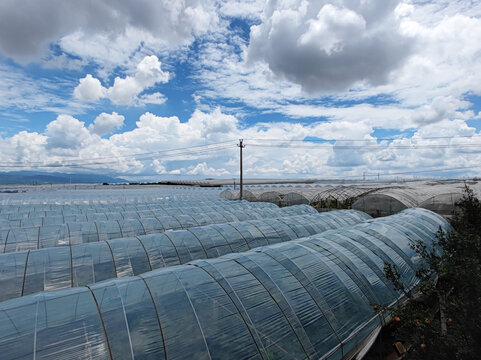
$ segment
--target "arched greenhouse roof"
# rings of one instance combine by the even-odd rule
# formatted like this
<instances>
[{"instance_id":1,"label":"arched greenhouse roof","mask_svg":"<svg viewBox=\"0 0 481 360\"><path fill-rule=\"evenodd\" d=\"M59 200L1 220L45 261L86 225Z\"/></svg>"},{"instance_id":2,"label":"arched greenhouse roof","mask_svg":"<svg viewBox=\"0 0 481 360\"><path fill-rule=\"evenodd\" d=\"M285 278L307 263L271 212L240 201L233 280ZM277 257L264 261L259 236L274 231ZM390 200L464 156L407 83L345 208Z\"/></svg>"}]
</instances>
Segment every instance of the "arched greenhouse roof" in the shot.
<instances>
[{"instance_id":1,"label":"arched greenhouse roof","mask_svg":"<svg viewBox=\"0 0 481 360\"><path fill-rule=\"evenodd\" d=\"M90 184L76 184L66 185L30 186L26 186L20 189L20 193L0 194L0 205L65 204L93 205L112 204L128 204L145 203L161 201L200 201L198 200L210 201L220 193L219 188L183 186L152 186L130 185L105 186Z\"/></svg>"},{"instance_id":2,"label":"arched greenhouse roof","mask_svg":"<svg viewBox=\"0 0 481 360\"><path fill-rule=\"evenodd\" d=\"M430 188L422 187L418 188L404 187L394 187L375 191L359 198L352 206L352 208L361 211L363 211L376 216L384 216L393 214L408 208L418 207L424 201L436 195L434 188Z\"/></svg>"},{"instance_id":3,"label":"arched greenhouse roof","mask_svg":"<svg viewBox=\"0 0 481 360\"><path fill-rule=\"evenodd\" d=\"M463 195L460 193L447 192L449 193L438 194L431 197L425 200L419 204L419 207L424 208L445 216L454 215L457 207L457 203L461 200Z\"/></svg>"},{"instance_id":4,"label":"arched greenhouse roof","mask_svg":"<svg viewBox=\"0 0 481 360\"><path fill-rule=\"evenodd\" d=\"M270 359L317 358L332 359L350 358L360 351L366 339L381 326L381 317L373 308L372 304L391 305L402 296L383 275L384 262L393 263L399 269L401 282L409 289L416 283L417 257L409 242L421 239L428 247L436 237L436 226L448 230L449 226L442 218L422 209L411 209L387 218L374 220L309 237L253 249L243 253L225 255L215 259L197 260L183 265L154 270L139 276L105 281L93 285L30 295L0 303L0 352L5 359L27 358L85 358L98 359L131 357L147 359L196 359L229 358L244 359L259 358Z\"/></svg>"},{"instance_id":5,"label":"arched greenhouse roof","mask_svg":"<svg viewBox=\"0 0 481 360\"><path fill-rule=\"evenodd\" d=\"M0 254L0 301L45 290L50 290L90 284L112 278L137 275L158 268L186 263L198 259L214 258L229 253L246 251L256 247L292 240L320 233L327 230L355 224L370 218L367 214L351 210L308 215L210 225L162 233L75 245L69 247L54 247L23 252Z\"/></svg>"},{"instance_id":6,"label":"arched greenhouse roof","mask_svg":"<svg viewBox=\"0 0 481 360\"><path fill-rule=\"evenodd\" d=\"M242 203L235 203L229 206L219 206L203 205L195 207L172 207L138 210L125 211L119 210L115 211L109 208L107 212L97 212L101 209L89 209L81 213L72 213L68 210L58 211L42 211L0 214L0 220L3 220L7 227L25 227L40 226L60 224L71 222L120 220L148 218L157 218L163 216L188 215L202 213L223 212L234 213L242 211L265 209L275 210L279 208L272 203L260 203L255 208L248 202Z\"/></svg>"},{"instance_id":7,"label":"arched greenhouse roof","mask_svg":"<svg viewBox=\"0 0 481 360\"><path fill-rule=\"evenodd\" d=\"M0 253L13 252L59 246L69 246L77 244L102 241L112 239L157 233L169 230L173 230L218 223L278 217L311 213L318 213L315 209L306 205L298 205L292 207L269 209L271 208L262 208L257 210L251 209L217 212L184 214L151 218L132 219L105 221L75 222L70 223L35 227L0 229Z\"/></svg>"},{"instance_id":8,"label":"arched greenhouse roof","mask_svg":"<svg viewBox=\"0 0 481 360\"><path fill-rule=\"evenodd\" d=\"M181 201L165 201L140 204L107 204L81 205L77 204L71 205L66 205L48 204L42 205L0 206L0 218L7 218L12 214L28 214L23 216L29 217L29 213L34 213L45 214L42 216L69 214L82 214L126 211L164 210L171 209L193 208L204 207L216 207L226 209L237 208L245 208L258 207L258 204L254 205L246 200L238 201L229 201L220 199L213 201L191 201L187 202ZM275 204L265 203L261 206L275 208Z\"/></svg>"},{"instance_id":9,"label":"arched greenhouse roof","mask_svg":"<svg viewBox=\"0 0 481 360\"><path fill-rule=\"evenodd\" d=\"M338 186L334 187L331 187L318 192L316 196L312 200L317 202L324 201L330 199L334 199L334 200L343 202L350 199L354 199L360 196L373 190L375 188L367 187L343 186Z\"/></svg>"}]
</instances>

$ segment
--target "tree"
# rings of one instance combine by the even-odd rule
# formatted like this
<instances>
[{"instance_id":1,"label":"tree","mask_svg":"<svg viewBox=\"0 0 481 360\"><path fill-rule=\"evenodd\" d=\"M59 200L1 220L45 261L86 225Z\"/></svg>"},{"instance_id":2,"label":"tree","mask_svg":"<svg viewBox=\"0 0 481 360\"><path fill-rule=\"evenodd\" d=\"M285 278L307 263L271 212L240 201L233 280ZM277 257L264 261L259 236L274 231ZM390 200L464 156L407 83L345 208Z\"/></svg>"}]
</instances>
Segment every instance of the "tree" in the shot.
<instances>
[{"instance_id":1,"label":"tree","mask_svg":"<svg viewBox=\"0 0 481 360\"><path fill-rule=\"evenodd\" d=\"M396 339L403 342L408 348L407 359L481 359L481 204L470 188L466 185L464 196L458 204L458 210L452 221L455 232L446 233L439 231L436 242L428 246L421 241L413 243L412 247L424 261L425 266L417 271L417 275L421 282L414 289L407 291L399 280L399 273L393 264L385 263L385 275L397 289L405 293L407 302L391 310L394 321L392 327Z\"/></svg>"}]
</instances>

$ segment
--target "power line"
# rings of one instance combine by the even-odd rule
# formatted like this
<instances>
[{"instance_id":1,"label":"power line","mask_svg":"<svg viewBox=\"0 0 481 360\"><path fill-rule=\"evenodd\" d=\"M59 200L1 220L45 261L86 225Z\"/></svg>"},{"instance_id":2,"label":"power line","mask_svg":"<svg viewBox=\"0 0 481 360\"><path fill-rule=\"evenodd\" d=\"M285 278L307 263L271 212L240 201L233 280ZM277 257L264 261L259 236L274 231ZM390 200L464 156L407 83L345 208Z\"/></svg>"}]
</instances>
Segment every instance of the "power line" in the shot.
<instances>
[{"instance_id":1,"label":"power line","mask_svg":"<svg viewBox=\"0 0 481 360\"><path fill-rule=\"evenodd\" d=\"M122 155L115 155L100 157L93 158L90 160L95 161L105 159L110 159L114 158L118 159L125 158L140 156L161 154L189 149L201 148L208 147L214 145L220 145L230 143L233 141L224 141L222 142L210 143L206 144L186 147L170 149L154 151L155 152L150 152L138 153ZM82 162L84 159L76 157L69 157L65 156L64 159L67 159L73 162L77 160ZM30 164L44 164L41 162L30 162Z\"/></svg>"},{"instance_id":2,"label":"power line","mask_svg":"<svg viewBox=\"0 0 481 360\"><path fill-rule=\"evenodd\" d=\"M368 141L391 141L403 139L408 140L424 140L445 139L468 138L480 137L481 134L474 134L470 135L443 136L422 137L418 137L404 138L399 137L381 138L377 138L367 139L363 138L353 139L325 139L321 138L315 139L287 139L257 138L247 138L243 140L248 141L258 141L281 142L329 142L345 142Z\"/></svg>"},{"instance_id":3,"label":"power line","mask_svg":"<svg viewBox=\"0 0 481 360\"><path fill-rule=\"evenodd\" d=\"M419 145L415 144L407 145L384 145L380 144L372 145L307 145L278 144L248 144L249 147L274 148L311 149L370 149L374 150L395 149L434 149L457 148L481 148L481 144L433 144Z\"/></svg>"},{"instance_id":4,"label":"power line","mask_svg":"<svg viewBox=\"0 0 481 360\"><path fill-rule=\"evenodd\" d=\"M403 175L407 175L420 173L441 172L445 172L461 170L470 170L476 168L480 169L479 168L481 167L476 167L471 166L467 167L463 167L441 168L430 169L418 170L414 170L398 172L394 172L380 173L379 176L384 176ZM378 176L378 172L374 174L366 174L366 176L374 177ZM359 177L359 175L355 176L346 176L346 178Z\"/></svg>"},{"instance_id":5,"label":"power line","mask_svg":"<svg viewBox=\"0 0 481 360\"><path fill-rule=\"evenodd\" d=\"M168 159L175 158L179 156L193 156L203 154L209 152L230 149L234 148L235 144L229 145L225 145L231 141L226 141L224 142L173 149L147 153L135 154L120 156L113 156L90 159L89 161L82 161L83 159L78 160L82 162L73 162L67 163L63 162L59 163L47 164L39 162L17 163L0 163L0 167L7 168L21 168L25 167L40 168L51 168L74 167L105 165L118 163L122 159L131 157L130 161L139 161L152 160L158 157L162 157L162 159ZM109 161L96 161L99 159L116 159ZM144 155L145 156L137 157L140 155Z\"/></svg>"}]
</instances>

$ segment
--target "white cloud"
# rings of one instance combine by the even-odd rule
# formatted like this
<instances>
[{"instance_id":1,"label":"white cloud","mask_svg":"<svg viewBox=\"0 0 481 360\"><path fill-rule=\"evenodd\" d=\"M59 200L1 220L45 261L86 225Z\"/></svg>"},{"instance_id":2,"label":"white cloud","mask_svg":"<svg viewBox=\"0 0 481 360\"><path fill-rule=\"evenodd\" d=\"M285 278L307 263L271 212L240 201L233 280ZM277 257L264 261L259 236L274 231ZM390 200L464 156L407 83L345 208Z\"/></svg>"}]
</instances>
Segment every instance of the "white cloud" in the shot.
<instances>
[{"instance_id":1,"label":"white cloud","mask_svg":"<svg viewBox=\"0 0 481 360\"><path fill-rule=\"evenodd\" d=\"M124 78L116 77L113 86L108 89L109 98L114 104L121 105L130 105L134 103L140 93L158 83L166 83L169 79L169 73L161 70L161 63L155 55L150 56L146 56L138 65L134 76L128 76Z\"/></svg>"},{"instance_id":2,"label":"white cloud","mask_svg":"<svg viewBox=\"0 0 481 360\"><path fill-rule=\"evenodd\" d=\"M420 107L413 113L413 121L420 126L439 122L445 120L450 120L456 118L464 118L467 120L474 115L472 112L461 112L456 110L464 110L473 105L468 102L460 100L451 96L447 97L439 96L434 98L431 104Z\"/></svg>"},{"instance_id":3,"label":"white cloud","mask_svg":"<svg viewBox=\"0 0 481 360\"><path fill-rule=\"evenodd\" d=\"M74 97L80 100L85 101L91 102L92 101L96 101L107 96L107 91L101 84L100 80L94 78L91 74L87 74L86 77L79 80L79 84L74 90Z\"/></svg>"},{"instance_id":4,"label":"white cloud","mask_svg":"<svg viewBox=\"0 0 481 360\"><path fill-rule=\"evenodd\" d=\"M155 104L160 105L158 104L163 104L167 99L164 95L158 92L154 92L156 93L148 94L144 94L139 97L137 103L140 107L141 106L149 104Z\"/></svg>"},{"instance_id":5,"label":"white cloud","mask_svg":"<svg viewBox=\"0 0 481 360\"><path fill-rule=\"evenodd\" d=\"M326 4L321 9L315 18L307 21L309 25L308 29L299 37L298 42L301 46L316 47L320 47L327 55L331 55L336 52L342 52L344 45L344 39L355 34L359 34L366 30L366 22L363 17L350 9L342 8L338 8L331 4Z\"/></svg>"},{"instance_id":6,"label":"white cloud","mask_svg":"<svg viewBox=\"0 0 481 360\"><path fill-rule=\"evenodd\" d=\"M268 4L264 12L262 23L251 27L251 34L248 52L250 60L266 62L275 75L301 85L306 92L328 92L348 89L355 84L365 82L375 84L387 83L389 74L401 65L410 53L412 40L400 33L398 21L393 12L399 0L347 1L324 1L314 2L279 0Z\"/></svg>"},{"instance_id":7,"label":"white cloud","mask_svg":"<svg viewBox=\"0 0 481 360\"><path fill-rule=\"evenodd\" d=\"M161 61L154 55L144 57L137 66L135 73L131 76L127 76L123 78L116 77L112 87L106 88L102 86L100 80L94 78L89 73L85 78L80 79L79 84L74 90L74 95L77 99L85 101L96 101L102 98L108 97L115 105L142 105L150 103L159 104L165 102L165 97L161 94L157 92L152 94L144 94L139 97L139 95L153 86L160 83L166 83L169 79L169 73L161 70Z\"/></svg>"},{"instance_id":8,"label":"white cloud","mask_svg":"<svg viewBox=\"0 0 481 360\"><path fill-rule=\"evenodd\" d=\"M262 24L252 28L250 44L237 37L235 33L219 35L211 42L206 42L200 50L197 76L205 87L196 93L199 108L220 98L232 102L237 110L239 102L264 112L279 113L295 118L312 117L338 121L363 122L373 127L404 130L447 120L475 118L464 98L468 94L481 95L481 65L478 58L481 51L481 4L445 0L439 2L355 1L331 1L321 1L316 3L320 11L313 11L314 4L306 2L296 7L297 1L273 1L265 6ZM409 56L393 68L383 84L352 80L348 91L331 91L326 98L304 92L309 82L318 83L319 75L310 65L311 59L315 67L322 66L337 86L343 84L343 78L349 78L351 69L356 77L364 75L357 67L360 63L370 67L368 72L383 73L377 60L370 61L369 56L377 56L376 49L402 59L390 46L402 46L404 40L409 42ZM328 52L333 56L345 56L335 60L339 64L318 62L316 56L323 52L326 57ZM351 57L346 51L360 35L359 52ZM380 46L375 49L366 45L367 38ZM381 47L383 38L393 40L391 45ZM282 75L276 64L293 76ZM320 37L325 28L329 30L329 36ZM329 79L318 84L329 88ZM303 53L307 55L305 61L298 61ZM248 55L260 61L248 62ZM304 83L301 75L305 71L307 77ZM398 43L391 35L403 41ZM270 54L275 54L272 59L266 57ZM346 65L346 70L337 71ZM313 54L307 52L306 45Z\"/></svg>"},{"instance_id":9,"label":"white cloud","mask_svg":"<svg viewBox=\"0 0 481 360\"><path fill-rule=\"evenodd\" d=\"M120 129L123 125L125 120L124 116L120 115L115 112L111 113L113 114L102 113L95 118L93 124L89 125L88 129L90 132L101 136L109 134L114 131Z\"/></svg>"},{"instance_id":10,"label":"white cloud","mask_svg":"<svg viewBox=\"0 0 481 360\"><path fill-rule=\"evenodd\" d=\"M59 115L56 120L49 123L46 128L45 134L47 138L46 141L46 147L49 149L55 148L68 149L76 149L80 148L85 140L89 138L90 135L87 129L85 128L84 123L69 115Z\"/></svg>"},{"instance_id":11,"label":"white cloud","mask_svg":"<svg viewBox=\"0 0 481 360\"><path fill-rule=\"evenodd\" d=\"M198 130L202 138L216 138L220 135L231 134L237 131L238 120L234 116L221 113L219 106L210 113L205 113L198 110L194 112L188 123L191 127Z\"/></svg>"},{"instance_id":12,"label":"white cloud","mask_svg":"<svg viewBox=\"0 0 481 360\"><path fill-rule=\"evenodd\" d=\"M196 165L190 170L189 170L185 173L188 175L194 175L211 176L220 177L230 175L230 172L224 169L216 169L209 167L208 167L206 162L201 162Z\"/></svg>"},{"instance_id":13,"label":"white cloud","mask_svg":"<svg viewBox=\"0 0 481 360\"><path fill-rule=\"evenodd\" d=\"M220 13L224 16L244 18L260 19L265 4L265 0L226 0L224 1L219 1L220 5Z\"/></svg>"},{"instance_id":14,"label":"white cloud","mask_svg":"<svg viewBox=\"0 0 481 360\"><path fill-rule=\"evenodd\" d=\"M58 43L67 51L71 51L82 58L92 55L90 59L100 60L104 50L97 55L84 46L70 46L70 35L78 33L87 42L94 43L94 40L100 38L109 39L108 46L117 49L135 48L142 45L135 33L141 31L155 43L162 43L164 47L173 48L188 44L197 36L204 34L217 24L218 18L213 1L187 0L172 1L166 0L146 0L133 2L129 0L100 0L93 2L70 0L50 0L42 3L28 0L5 0L0 3L0 51L7 56L22 62L39 60L48 50L48 45ZM123 57L110 60L121 61L131 54L123 52Z\"/></svg>"}]
</instances>

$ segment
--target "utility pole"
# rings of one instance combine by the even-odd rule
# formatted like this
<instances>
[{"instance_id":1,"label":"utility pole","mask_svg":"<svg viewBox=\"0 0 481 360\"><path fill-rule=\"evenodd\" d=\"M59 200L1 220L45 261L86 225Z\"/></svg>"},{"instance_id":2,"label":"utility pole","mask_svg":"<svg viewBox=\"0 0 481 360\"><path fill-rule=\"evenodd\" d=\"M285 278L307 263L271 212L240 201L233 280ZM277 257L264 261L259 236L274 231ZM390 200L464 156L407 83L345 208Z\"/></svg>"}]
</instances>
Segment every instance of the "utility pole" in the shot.
<instances>
[{"instance_id":1,"label":"utility pole","mask_svg":"<svg viewBox=\"0 0 481 360\"><path fill-rule=\"evenodd\" d=\"M243 166L242 149L246 146L244 145L243 144L243 139L239 139L239 144L236 145L240 148L240 194L239 199L242 200L243 198Z\"/></svg>"}]
</instances>

